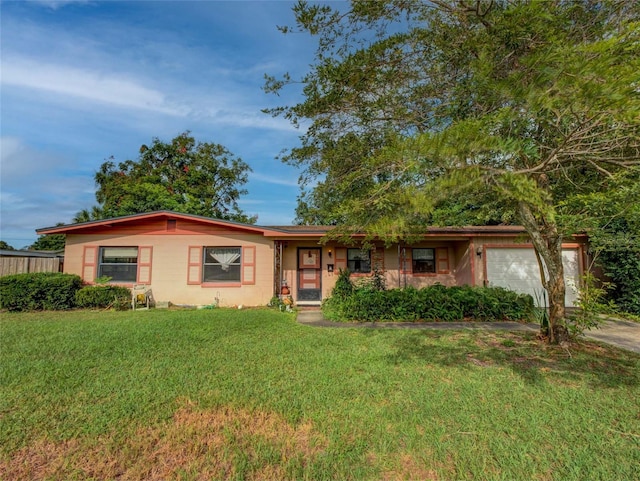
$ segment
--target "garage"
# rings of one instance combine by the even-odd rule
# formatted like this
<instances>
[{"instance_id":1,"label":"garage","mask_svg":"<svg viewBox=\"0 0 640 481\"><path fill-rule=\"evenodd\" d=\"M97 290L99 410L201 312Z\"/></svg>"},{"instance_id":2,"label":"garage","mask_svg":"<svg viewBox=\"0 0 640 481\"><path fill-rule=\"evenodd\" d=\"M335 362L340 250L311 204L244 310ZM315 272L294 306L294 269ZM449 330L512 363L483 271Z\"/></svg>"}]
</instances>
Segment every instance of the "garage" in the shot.
<instances>
[{"instance_id":1,"label":"garage","mask_svg":"<svg viewBox=\"0 0 640 481\"><path fill-rule=\"evenodd\" d=\"M539 268L533 247L493 247L485 246L485 278L490 286L500 286L518 292L529 294L533 297L536 305L548 304L541 282ZM577 299L580 276L579 248L563 248L563 257L564 273L566 289L565 299L567 307L574 307Z\"/></svg>"}]
</instances>

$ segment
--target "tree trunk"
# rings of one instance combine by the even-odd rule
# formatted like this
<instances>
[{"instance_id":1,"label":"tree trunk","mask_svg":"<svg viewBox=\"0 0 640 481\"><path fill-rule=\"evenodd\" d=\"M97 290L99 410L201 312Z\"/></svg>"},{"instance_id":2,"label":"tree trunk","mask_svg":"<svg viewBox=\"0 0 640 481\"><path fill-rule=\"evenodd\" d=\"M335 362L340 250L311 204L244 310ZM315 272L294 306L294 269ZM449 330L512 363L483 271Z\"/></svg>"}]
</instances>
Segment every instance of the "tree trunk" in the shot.
<instances>
[{"instance_id":1,"label":"tree trunk","mask_svg":"<svg viewBox=\"0 0 640 481\"><path fill-rule=\"evenodd\" d=\"M547 293L549 305L549 328L548 335L549 343L557 344L568 340L568 330L566 324L565 293L564 271L562 257L562 238L558 231L555 222L548 222L544 220L540 222L536 219L529 205L522 202L519 205L519 212L521 220L532 240L538 261L543 286Z\"/></svg>"}]
</instances>

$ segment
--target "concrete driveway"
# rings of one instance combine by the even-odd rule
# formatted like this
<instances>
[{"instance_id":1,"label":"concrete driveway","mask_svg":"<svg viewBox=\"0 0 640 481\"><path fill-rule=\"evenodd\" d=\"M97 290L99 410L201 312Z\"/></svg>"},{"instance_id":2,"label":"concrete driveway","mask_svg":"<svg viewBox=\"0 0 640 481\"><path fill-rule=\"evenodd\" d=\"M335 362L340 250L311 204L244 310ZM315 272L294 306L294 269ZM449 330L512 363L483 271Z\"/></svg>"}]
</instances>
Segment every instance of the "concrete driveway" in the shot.
<instances>
[{"instance_id":1,"label":"concrete driveway","mask_svg":"<svg viewBox=\"0 0 640 481\"><path fill-rule=\"evenodd\" d=\"M593 329L584 333L584 337L610 344L628 350L640 353L640 323L622 320L607 320L602 323L599 329Z\"/></svg>"}]
</instances>

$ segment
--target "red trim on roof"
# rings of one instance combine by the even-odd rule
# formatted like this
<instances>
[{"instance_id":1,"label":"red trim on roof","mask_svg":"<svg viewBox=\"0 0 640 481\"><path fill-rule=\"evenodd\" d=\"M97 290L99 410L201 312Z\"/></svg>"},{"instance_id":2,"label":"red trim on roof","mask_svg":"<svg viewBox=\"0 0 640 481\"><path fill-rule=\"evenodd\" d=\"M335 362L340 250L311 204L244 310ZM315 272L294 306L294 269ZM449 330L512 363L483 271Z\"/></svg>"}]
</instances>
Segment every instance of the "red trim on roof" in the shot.
<instances>
[{"instance_id":1,"label":"red trim on roof","mask_svg":"<svg viewBox=\"0 0 640 481\"><path fill-rule=\"evenodd\" d=\"M40 235L45 234L62 234L79 233L100 228L112 228L117 226L137 223L142 221L171 219L172 220L184 220L212 226L222 226L234 230L239 230L266 235L272 234L279 234L270 228L248 224L211 218L188 214L179 213L171 211L157 211L155 212L138 214L106 219L66 225L37 229L36 233Z\"/></svg>"}]
</instances>

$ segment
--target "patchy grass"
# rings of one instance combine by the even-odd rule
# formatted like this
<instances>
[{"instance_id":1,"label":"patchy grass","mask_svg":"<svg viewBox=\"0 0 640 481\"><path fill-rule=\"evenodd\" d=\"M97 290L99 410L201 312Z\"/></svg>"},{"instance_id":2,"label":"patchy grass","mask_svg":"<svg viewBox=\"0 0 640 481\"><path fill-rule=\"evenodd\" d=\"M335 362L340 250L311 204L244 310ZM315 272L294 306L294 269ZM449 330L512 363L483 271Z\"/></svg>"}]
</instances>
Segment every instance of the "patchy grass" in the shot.
<instances>
[{"instance_id":1,"label":"patchy grass","mask_svg":"<svg viewBox=\"0 0 640 481\"><path fill-rule=\"evenodd\" d=\"M585 341L573 344L568 350L539 343L533 334L514 332L341 329L320 329L297 325L289 315L267 310L219 310L203 311L163 311L2 314L0 330L0 479L118 479L122 480L277 479L495 479L523 480L640 479L640 356Z\"/></svg>"}]
</instances>

